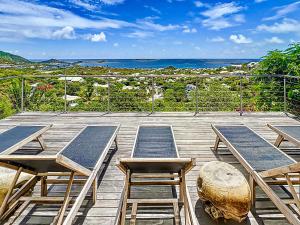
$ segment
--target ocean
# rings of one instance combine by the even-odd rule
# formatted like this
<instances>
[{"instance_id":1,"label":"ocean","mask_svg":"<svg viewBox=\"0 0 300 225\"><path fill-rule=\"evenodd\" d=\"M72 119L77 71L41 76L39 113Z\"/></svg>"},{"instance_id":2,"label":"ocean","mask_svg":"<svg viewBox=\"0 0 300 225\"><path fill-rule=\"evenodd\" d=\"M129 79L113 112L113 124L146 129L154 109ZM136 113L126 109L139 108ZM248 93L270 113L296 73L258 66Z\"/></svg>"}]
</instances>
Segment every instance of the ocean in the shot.
<instances>
[{"instance_id":1,"label":"ocean","mask_svg":"<svg viewBox=\"0 0 300 225\"><path fill-rule=\"evenodd\" d=\"M202 68L215 68L252 62L258 62L260 59L61 59L61 61L71 63L77 64L81 66L88 67L101 66L115 68L140 68L153 69L164 68L170 66L177 68L187 68L191 69ZM40 61L39 59L34 61Z\"/></svg>"}]
</instances>

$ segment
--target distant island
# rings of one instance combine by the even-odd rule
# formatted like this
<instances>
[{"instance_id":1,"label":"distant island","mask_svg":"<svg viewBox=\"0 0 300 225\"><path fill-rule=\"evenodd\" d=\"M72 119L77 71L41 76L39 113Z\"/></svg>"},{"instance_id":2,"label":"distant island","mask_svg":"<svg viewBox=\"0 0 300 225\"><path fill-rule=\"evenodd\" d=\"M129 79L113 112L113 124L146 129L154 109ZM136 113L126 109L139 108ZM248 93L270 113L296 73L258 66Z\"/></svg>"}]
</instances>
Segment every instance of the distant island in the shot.
<instances>
[{"instance_id":1,"label":"distant island","mask_svg":"<svg viewBox=\"0 0 300 225\"><path fill-rule=\"evenodd\" d=\"M41 63L46 64L62 64L66 63L66 62L56 59L51 59L43 61L39 62Z\"/></svg>"}]
</instances>

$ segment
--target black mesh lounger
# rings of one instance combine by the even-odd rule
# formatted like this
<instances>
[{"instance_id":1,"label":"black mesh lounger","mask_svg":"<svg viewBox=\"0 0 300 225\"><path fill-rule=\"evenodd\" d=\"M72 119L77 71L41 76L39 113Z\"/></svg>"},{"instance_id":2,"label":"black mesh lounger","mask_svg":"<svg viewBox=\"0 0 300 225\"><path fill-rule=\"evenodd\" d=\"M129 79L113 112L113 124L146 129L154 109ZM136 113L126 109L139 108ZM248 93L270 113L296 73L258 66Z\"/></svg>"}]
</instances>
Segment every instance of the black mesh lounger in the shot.
<instances>
[{"instance_id":1,"label":"black mesh lounger","mask_svg":"<svg viewBox=\"0 0 300 225\"><path fill-rule=\"evenodd\" d=\"M93 186L93 201L96 202L97 177L102 164L114 141L117 149L117 134L119 125L107 126L94 125L96 126L87 126L80 131L62 150L55 155L0 155L0 162L5 166L17 170L16 179L21 171L28 172L35 175L35 182L41 179L41 197L20 197L25 194L21 187L21 193L11 197L5 208L2 204L0 216L2 220L12 213L19 205L22 205L18 211L18 216L20 209L25 210L27 205L31 203L62 203L61 209L54 220L54 224L71 224L75 217L89 189ZM67 183L67 188L64 198L52 197L47 197L47 178L51 176L69 176L69 179L63 180L57 178L59 183ZM70 196L71 188L74 183L84 185L71 208L65 219L64 216L70 202ZM75 175L86 177L86 179L76 180ZM23 187L23 189L28 189L28 187Z\"/></svg>"},{"instance_id":2,"label":"black mesh lounger","mask_svg":"<svg viewBox=\"0 0 300 225\"><path fill-rule=\"evenodd\" d=\"M296 181L291 178L291 173L300 173L300 163L297 162L285 153L267 141L255 132L246 126L242 125L230 126L222 126L212 125L212 128L217 135L214 150L217 151L220 142L223 142L244 167L250 175L250 184L252 195L252 206L255 207L255 189L256 183L264 191L277 207L285 216L290 223L295 224L300 224L298 217L286 204L295 205L300 209L300 202L293 185ZM288 185L293 199L287 203L287 201L283 201L273 190L269 185ZM282 178L279 180L276 178Z\"/></svg>"},{"instance_id":3,"label":"black mesh lounger","mask_svg":"<svg viewBox=\"0 0 300 225\"><path fill-rule=\"evenodd\" d=\"M137 133L132 153L131 158L118 159L117 165L122 172L126 175L124 187L123 196L115 224L125 225L126 213L129 204L132 204L131 218L130 223L135 225L138 205L149 204L160 205L169 204L173 205L174 211L174 220L176 224L180 224L178 202L183 203L185 214L185 219L191 223L189 224L198 224L197 220L193 211L185 181L185 174L193 168L195 164L194 159L188 158L180 158L178 152L174 136L172 127L168 125L143 125L138 127ZM172 185L178 185L180 189L180 198L158 199L153 199L145 198L143 199L131 198L130 191L132 186L143 186Z\"/></svg>"},{"instance_id":4,"label":"black mesh lounger","mask_svg":"<svg viewBox=\"0 0 300 225\"><path fill-rule=\"evenodd\" d=\"M20 126L15 126L12 128L0 134L0 154L10 154L21 148L23 146L30 142L35 140L39 142L40 145L43 150L45 149L45 144L42 138L42 134L46 132L52 125L18 125Z\"/></svg>"},{"instance_id":5,"label":"black mesh lounger","mask_svg":"<svg viewBox=\"0 0 300 225\"><path fill-rule=\"evenodd\" d=\"M282 141L287 140L291 142L297 146L298 147L300 147L300 125L276 125L267 124L269 128L270 128L278 134L278 136L274 144L275 146L279 147L282 142Z\"/></svg>"}]
</instances>

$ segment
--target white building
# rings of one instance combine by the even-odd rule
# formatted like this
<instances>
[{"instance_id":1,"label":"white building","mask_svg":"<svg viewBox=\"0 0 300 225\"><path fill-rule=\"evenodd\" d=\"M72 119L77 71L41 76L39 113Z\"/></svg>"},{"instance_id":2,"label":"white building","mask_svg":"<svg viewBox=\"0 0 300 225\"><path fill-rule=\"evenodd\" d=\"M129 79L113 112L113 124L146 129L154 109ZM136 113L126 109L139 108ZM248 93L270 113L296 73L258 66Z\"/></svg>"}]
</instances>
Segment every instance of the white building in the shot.
<instances>
[{"instance_id":1,"label":"white building","mask_svg":"<svg viewBox=\"0 0 300 225\"><path fill-rule=\"evenodd\" d=\"M81 77L60 77L59 80L62 81L67 80L65 81L72 82L82 82L85 80Z\"/></svg>"}]
</instances>

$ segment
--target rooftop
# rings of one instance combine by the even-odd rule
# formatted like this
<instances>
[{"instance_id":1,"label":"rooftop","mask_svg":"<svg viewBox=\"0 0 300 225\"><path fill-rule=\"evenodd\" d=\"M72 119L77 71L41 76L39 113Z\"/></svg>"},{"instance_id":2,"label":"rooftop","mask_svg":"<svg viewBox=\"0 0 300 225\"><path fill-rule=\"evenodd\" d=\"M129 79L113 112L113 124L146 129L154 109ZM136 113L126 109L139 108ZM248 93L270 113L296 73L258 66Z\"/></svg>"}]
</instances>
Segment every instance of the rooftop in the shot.
<instances>
[{"instance_id":1,"label":"rooftop","mask_svg":"<svg viewBox=\"0 0 300 225\"><path fill-rule=\"evenodd\" d=\"M244 124L248 126L271 142L273 143L277 135L266 126L267 123L276 124L299 124L299 122L283 112L244 113L241 117L238 112L216 112L198 113L195 117L194 113L177 112L161 113L101 113L97 112L75 113L58 113L24 112L7 118L0 121L0 133L17 124L47 124L52 123L53 127L45 133L44 138L48 146L46 150L39 154L55 154L69 142L83 126L89 124L99 124L120 123L121 127L118 136L119 148L117 152L108 156L100 178L96 204L92 206L90 197L85 201L79 212L76 224L94 224L109 225L113 224L116 216L123 186L123 182L124 176L115 165L117 158L126 157L130 157L138 124L169 124L173 126L174 133L180 156L183 157L192 157L196 158L196 165L187 177L188 187L195 211L200 224L215 224L203 210L201 202L198 197L196 184L199 168L203 163L214 160L219 160L227 162L233 165L245 174L245 172L242 167L232 154L224 148L216 155L211 149L215 141L215 134L209 125L213 124ZM249 214L249 218L243 224L289 224L286 220L260 190L258 191L257 198L256 215ZM31 206L20 216L16 222L18 224L50 224L57 212L59 208L52 206ZM49 187L50 195L57 196L63 196L65 187L59 185L54 187ZM285 151L298 161L300 156L288 143L284 143L282 147ZM288 194L280 189L281 195L286 195ZM226 224L236 224L227 220ZM24 147L32 147L32 143ZM221 221L217 224L224 224ZM39 187L34 190L37 192Z\"/></svg>"}]
</instances>

